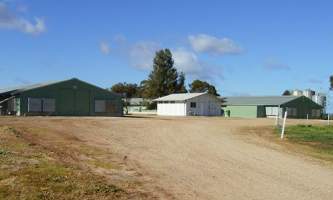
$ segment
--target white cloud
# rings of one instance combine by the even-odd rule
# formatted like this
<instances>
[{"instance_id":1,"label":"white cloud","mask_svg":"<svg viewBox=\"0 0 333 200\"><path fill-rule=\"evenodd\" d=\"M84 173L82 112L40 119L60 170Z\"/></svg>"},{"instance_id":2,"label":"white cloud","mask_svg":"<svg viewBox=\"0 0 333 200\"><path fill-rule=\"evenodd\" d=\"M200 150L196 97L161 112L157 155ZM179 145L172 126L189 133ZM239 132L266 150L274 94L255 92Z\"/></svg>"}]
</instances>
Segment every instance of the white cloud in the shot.
<instances>
[{"instance_id":1,"label":"white cloud","mask_svg":"<svg viewBox=\"0 0 333 200\"><path fill-rule=\"evenodd\" d=\"M153 60L157 51L163 48L160 44L152 41L145 41L137 42L133 44L129 43L127 39L122 35L114 37L114 46L113 50L114 54L119 56L123 58L128 61L131 66L137 69L144 70L151 70L153 67ZM176 48L171 50L174 60L174 64L177 70L184 72L188 76L192 78L198 78L210 81L215 80L219 80L223 79L222 69L221 66L212 65L201 61L197 53L184 48Z\"/></svg>"},{"instance_id":2,"label":"white cloud","mask_svg":"<svg viewBox=\"0 0 333 200\"><path fill-rule=\"evenodd\" d=\"M269 59L268 58L264 64L264 68L268 70L275 71L287 71L291 70L291 67L288 65L280 62L272 58Z\"/></svg>"},{"instance_id":3,"label":"white cloud","mask_svg":"<svg viewBox=\"0 0 333 200\"><path fill-rule=\"evenodd\" d=\"M40 18L36 17L35 17L33 21L29 21L29 20L19 16L14 13L14 12L10 11L6 4L0 2L0 29L15 30L17 30L28 34L32 34L37 35L46 31L46 28L44 20Z\"/></svg>"},{"instance_id":4,"label":"white cloud","mask_svg":"<svg viewBox=\"0 0 333 200\"><path fill-rule=\"evenodd\" d=\"M199 72L202 71L202 64L200 63L196 54L192 52L190 52L184 49L175 49L177 50L173 50L172 53L174 60L175 67L180 71L182 71L187 74L194 74Z\"/></svg>"},{"instance_id":5,"label":"white cloud","mask_svg":"<svg viewBox=\"0 0 333 200\"><path fill-rule=\"evenodd\" d=\"M221 66L215 66L201 61L196 53L187 50L182 48L172 50L172 54L174 59L175 66L177 70L182 71L187 75L191 76L193 79L197 78L210 81L219 80L223 79L222 69Z\"/></svg>"},{"instance_id":6,"label":"white cloud","mask_svg":"<svg viewBox=\"0 0 333 200\"><path fill-rule=\"evenodd\" d=\"M153 59L155 55L156 51L158 51L160 48L159 44L158 44L154 42L139 42L135 44L130 46L128 52L129 60L131 65L135 67L140 69L147 70L152 69L153 63Z\"/></svg>"},{"instance_id":7,"label":"white cloud","mask_svg":"<svg viewBox=\"0 0 333 200\"><path fill-rule=\"evenodd\" d=\"M151 70L153 65L153 61L156 51L157 51L161 48L159 44L155 42L151 41L143 41L132 43L130 43L124 35L118 34L112 38L112 51L114 55L120 57L128 62L131 67L142 70ZM100 48L100 49L103 53L102 49L106 50L106 45L101 43Z\"/></svg>"},{"instance_id":8,"label":"white cloud","mask_svg":"<svg viewBox=\"0 0 333 200\"><path fill-rule=\"evenodd\" d=\"M100 48L101 53L106 54L104 55L108 55L109 54L111 50L109 44L106 42L100 42L99 48Z\"/></svg>"},{"instance_id":9,"label":"white cloud","mask_svg":"<svg viewBox=\"0 0 333 200\"><path fill-rule=\"evenodd\" d=\"M205 34L199 34L197 35L189 35L188 39L193 49L197 52L202 52L214 54L218 55L233 54L239 54L243 52L243 49L239 46L232 40L228 38L219 38Z\"/></svg>"}]
</instances>

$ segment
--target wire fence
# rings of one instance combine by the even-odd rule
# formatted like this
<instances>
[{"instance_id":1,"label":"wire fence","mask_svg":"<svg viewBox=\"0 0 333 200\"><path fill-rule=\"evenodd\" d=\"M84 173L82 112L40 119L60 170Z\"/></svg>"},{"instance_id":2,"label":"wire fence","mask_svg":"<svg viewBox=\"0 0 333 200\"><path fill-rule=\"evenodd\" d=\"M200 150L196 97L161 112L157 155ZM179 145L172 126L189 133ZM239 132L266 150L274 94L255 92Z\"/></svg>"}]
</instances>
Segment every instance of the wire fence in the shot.
<instances>
[{"instance_id":1,"label":"wire fence","mask_svg":"<svg viewBox=\"0 0 333 200\"><path fill-rule=\"evenodd\" d=\"M279 130L281 139L284 139L286 126L287 124L288 117L288 113L287 111L283 112L285 113L279 112L277 116L276 115L275 124L276 128ZM319 120L315 120L309 119L309 115L308 114L305 121L304 118L301 122L302 124L309 125L325 125L329 126L333 125L332 119L333 119L331 114L327 114L324 119Z\"/></svg>"}]
</instances>

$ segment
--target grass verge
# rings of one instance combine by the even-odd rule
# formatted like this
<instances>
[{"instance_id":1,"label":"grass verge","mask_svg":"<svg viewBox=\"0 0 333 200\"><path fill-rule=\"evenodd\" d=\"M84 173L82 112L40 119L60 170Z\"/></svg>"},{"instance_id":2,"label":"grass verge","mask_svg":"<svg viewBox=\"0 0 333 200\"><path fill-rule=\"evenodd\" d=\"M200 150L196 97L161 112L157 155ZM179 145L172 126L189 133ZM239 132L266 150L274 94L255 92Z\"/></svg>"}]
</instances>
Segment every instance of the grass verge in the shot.
<instances>
[{"instance_id":1,"label":"grass verge","mask_svg":"<svg viewBox=\"0 0 333 200\"><path fill-rule=\"evenodd\" d=\"M127 193L121 188L110 183L102 177L80 168L63 162L52 156L53 154L49 152L37 145L26 142L21 136L20 131L9 127L0 127L0 199L127 199Z\"/></svg>"},{"instance_id":2,"label":"grass verge","mask_svg":"<svg viewBox=\"0 0 333 200\"><path fill-rule=\"evenodd\" d=\"M311 148L316 155L323 159L333 161L333 126L325 126L303 125L292 125L294 126L290 126L286 127L286 130L285 135L288 141L294 143L305 145Z\"/></svg>"},{"instance_id":3,"label":"grass verge","mask_svg":"<svg viewBox=\"0 0 333 200\"><path fill-rule=\"evenodd\" d=\"M319 159L323 161L327 161L333 165L333 126L311 125L290 125L286 127L285 134L285 139L281 141L280 136L281 130L271 126L261 127L250 127L242 128L240 132L242 132L242 138L246 137L249 142L253 142L258 145L261 145L279 150L284 149L289 151L306 155ZM261 139L268 141L267 143L257 139L253 139L253 135L257 135Z\"/></svg>"}]
</instances>

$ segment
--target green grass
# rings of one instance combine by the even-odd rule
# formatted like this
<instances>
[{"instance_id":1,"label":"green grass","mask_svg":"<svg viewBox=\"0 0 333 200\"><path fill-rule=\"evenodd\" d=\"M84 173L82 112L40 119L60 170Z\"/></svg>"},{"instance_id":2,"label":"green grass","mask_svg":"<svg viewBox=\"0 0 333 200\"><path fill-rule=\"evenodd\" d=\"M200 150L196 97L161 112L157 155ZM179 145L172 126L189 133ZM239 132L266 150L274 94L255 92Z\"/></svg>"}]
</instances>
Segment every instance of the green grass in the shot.
<instances>
[{"instance_id":1,"label":"green grass","mask_svg":"<svg viewBox=\"0 0 333 200\"><path fill-rule=\"evenodd\" d=\"M310 147L323 158L333 161L333 126L324 126L302 125L296 125L294 126L290 126L286 127L285 136L290 142L296 143L308 146Z\"/></svg>"},{"instance_id":2,"label":"green grass","mask_svg":"<svg viewBox=\"0 0 333 200\"><path fill-rule=\"evenodd\" d=\"M312 143L313 142L322 144L332 148L333 150L333 126L322 126L302 125L298 125L294 126L290 126L286 128L286 137L290 140L292 140L302 142L308 142Z\"/></svg>"}]
</instances>

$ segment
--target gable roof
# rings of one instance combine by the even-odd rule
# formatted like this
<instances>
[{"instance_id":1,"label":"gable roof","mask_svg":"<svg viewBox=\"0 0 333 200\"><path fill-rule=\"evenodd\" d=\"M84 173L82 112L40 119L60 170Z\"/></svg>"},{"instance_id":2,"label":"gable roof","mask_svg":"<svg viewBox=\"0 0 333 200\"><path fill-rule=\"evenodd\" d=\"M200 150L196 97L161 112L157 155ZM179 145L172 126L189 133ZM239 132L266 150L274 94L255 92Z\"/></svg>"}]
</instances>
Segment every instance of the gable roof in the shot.
<instances>
[{"instance_id":1,"label":"gable roof","mask_svg":"<svg viewBox=\"0 0 333 200\"><path fill-rule=\"evenodd\" d=\"M162 97L152 100L157 102L161 101L159 102L168 101L185 101L193 98L196 97L206 94L207 94L206 92L204 93L178 93L172 94Z\"/></svg>"},{"instance_id":2,"label":"gable roof","mask_svg":"<svg viewBox=\"0 0 333 200\"><path fill-rule=\"evenodd\" d=\"M223 98L223 105L276 105L278 106L299 98L303 97L301 96L240 96L238 97L227 97Z\"/></svg>"},{"instance_id":3,"label":"gable roof","mask_svg":"<svg viewBox=\"0 0 333 200\"><path fill-rule=\"evenodd\" d=\"M12 87L0 89L0 94L6 93L10 92L8 93L17 93L29 90L38 88L43 87L57 83L64 82L62 81L51 81L42 83L34 84L33 84L21 86Z\"/></svg>"},{"instance_id":4,"label":"gable roof","mask_svg":"<svg viewBox=\"0 0 333 200\"><path fill-rule=\"evenodd\" d=\"M107 92L112 93L112 94L120 97L121 96L117 94L102 88L89 83L76 78L70 78L72 79L68 79L60 81L50 81L42 83L28 85L15 87L0 89L0 95L5 93L13 95L21 93L27 91L39 88L46 87L52 85L74 80L77 81L87 84L91 86Z\"/></svg>"}]
</instances>

